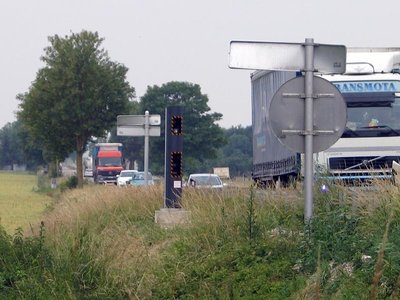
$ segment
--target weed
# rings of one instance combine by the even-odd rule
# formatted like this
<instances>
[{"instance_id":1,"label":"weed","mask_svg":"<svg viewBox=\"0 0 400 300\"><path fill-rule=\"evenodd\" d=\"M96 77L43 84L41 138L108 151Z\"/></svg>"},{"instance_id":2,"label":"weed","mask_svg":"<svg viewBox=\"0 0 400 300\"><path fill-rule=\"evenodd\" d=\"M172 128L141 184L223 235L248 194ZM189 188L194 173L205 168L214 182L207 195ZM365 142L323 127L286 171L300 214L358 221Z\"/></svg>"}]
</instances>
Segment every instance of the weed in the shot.
<instances>
[{"instance_id":1,"label":"weed","mask_svg":"<svg viewBox=\"0 0 400 300\"><path fill-rule=\"evenodd\" d=\"M247 236L248 240L252 243L254 243L256 236L258 233L259 229L256 222L256 214L254 204L255 199L254 194L254 190L252 186L250 189L250 195L248 199L247 212L247 216L246 214L247 220Z\"/></svg>"},{"instance_id":2,"label":"weed","mask_svg":"<svg viewBox=\"0 0 400 300\"><path fill-rule=\"evenodd\" d=\"M370 299L377 299L378 287L379 282L382 276L383 270L383 261L385 248L388 241L388 236L390 224L392 220L393 216L393 213L391 213L386 223L386 228L383 236L382 241L378 255L374 274L372 282Z\"/></svg>"}]
</instances>

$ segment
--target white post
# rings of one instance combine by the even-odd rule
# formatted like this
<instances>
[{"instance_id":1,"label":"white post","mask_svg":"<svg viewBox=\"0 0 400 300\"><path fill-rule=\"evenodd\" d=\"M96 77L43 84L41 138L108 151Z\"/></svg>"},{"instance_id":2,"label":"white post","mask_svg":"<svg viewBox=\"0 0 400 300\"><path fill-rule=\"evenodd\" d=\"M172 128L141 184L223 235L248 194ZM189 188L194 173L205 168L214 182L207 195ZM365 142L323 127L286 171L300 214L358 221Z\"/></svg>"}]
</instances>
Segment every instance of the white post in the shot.
<instances>
[{"instance_id":1,"label":"white post","mask_svg":"<svg viewBox=\"0 0 400 300\"><path fill-rule=\"evenodd\" d=\"M148 167L149 147L149 111L145 111L145 122L144 126L145 126L144 145L144 181L146 187L148 184Z\"/></svg>"}]
</instances>

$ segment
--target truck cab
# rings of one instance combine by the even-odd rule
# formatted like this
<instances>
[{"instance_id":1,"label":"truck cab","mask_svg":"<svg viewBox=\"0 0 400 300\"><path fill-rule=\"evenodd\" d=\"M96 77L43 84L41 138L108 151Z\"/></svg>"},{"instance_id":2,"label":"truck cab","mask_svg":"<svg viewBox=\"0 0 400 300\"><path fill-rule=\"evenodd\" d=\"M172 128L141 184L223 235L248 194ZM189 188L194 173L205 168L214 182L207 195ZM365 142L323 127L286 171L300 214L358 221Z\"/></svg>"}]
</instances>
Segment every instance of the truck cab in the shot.
<instances>
[{"instance_id":1,"label":"truck cab","mask_svg":"<svg viewBox=\"0 0 400 300\"><path fill-rule=\"evenodd\" d=\"M345 99L347 107L347 121L345 130L341 138L328 149L317 155L317 162L328 174L331 178L345 180L368 180L376 178L392 178L393 174L392 167L394 161L399 163L400 159L400 48L348 48L346 75L320 75L336 86Z\"/></svg>"},{"instance_id":2,"label":"truck cab","mask_svg":"<svg viewBox=\"0 0 400 300\"><path fill-rule=\"evenodd\" d=\"M123 169L122 152L122 143L100 143L95 145L92 156L93 160L93 172L94 182L98 183L107 184L117 184L117 177Z\"/></svg>"}]
</instances>

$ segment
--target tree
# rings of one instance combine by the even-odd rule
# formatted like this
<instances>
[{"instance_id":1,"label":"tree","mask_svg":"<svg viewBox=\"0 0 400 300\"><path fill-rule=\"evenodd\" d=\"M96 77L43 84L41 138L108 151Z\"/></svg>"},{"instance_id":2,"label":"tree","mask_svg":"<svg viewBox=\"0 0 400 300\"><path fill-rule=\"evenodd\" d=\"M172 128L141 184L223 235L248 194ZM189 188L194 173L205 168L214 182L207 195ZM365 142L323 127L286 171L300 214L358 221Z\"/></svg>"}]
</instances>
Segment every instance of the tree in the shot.
<instances>
[{"instance_id":1,"label":"tree","mask_svg":"<svg viewBox=\"0 0 400 300\"><path fill-rule=\"evenodd\" d=\"M11 123L7 123L4 127L0 129L0 167L5 168L10 168L12 169L15 164L24 165L30 170L34 170L38 166L43 164L43 160L42 151L34 146L27 131L23 129L19 121L15 121Z\"/></svg>"},{"instance_id":2,"label":"tree","mask_svg":"<svg viewBox=\"0 0 400 300\"><path fill-rule=\"evenodd\" d=\"M224 129L224 135L227 142L219 151L217 158L207 161L208 168L217 167L229 167L231 177L247 175L251 174L252 164L252 126L245 127L237 126L228 129Z\"/></svg>"},{"instance_id":3,"label":"tree","mask_svg":"<svg viewBox=\"0 0 400 300\"><path fill-rule=\"evenodd\" d=\"M23 161L26 165L28 170L36 170L40 166L44 166L46 163L44 159L43 152L42 150L32 137L27 129L20 124L22 123L18 120L12 124L16 124L17 133L18 137L18 146L20 150L23 154Z\"/></svg>"},{"instance_id":4,"label":"tree","mask_svg":"<svg viewBox=\"0 0 400 300\"><path fill-rule=\"evenodd\" d=\"M11 166L11 169L14 164L25 164L28 169L33 170L38 166L44 164L42 152L40 149L36 148L30 137L28 132L22 127L20 121L16 121L11 123L7 123L4 127L0 129L0 163L1 167Z\"/></svg>"},{"instance_id":5,"label":"tree","mask_svg":"<svg viewBox=\"0 0 400 300\"><path fill-rule=\"evenodd\" d=\"M195 172L200 171L205 160L216 156L218 150L224 143L223 132L219 125L214 123L222 118L222 114L218 113L211 113L207 103L208 99L207 95L202 94L200 86L196 84L185 82L169 82L160 87L156 85L148 88L145 95L141 98L140 105L142 113L147 110L152 114L156 114L165 115L165 107L170 106L181 105L184 107L183 124L184 147L183 164L186 173ZM164 122L161 123L161 137L155 137L150 139L150 153L149 160L153 173L162 173L164 164L165 141L164 134Z\"/></svg>"},{"instance_id":6,"label":"tree","mask_svg":"<svg viewBox=\"0 0 400 300\"><path fill-rule=\"evenodd\" d=\"M78 186L82 186L83 181L82 164L82 155L90 138L94 136L101 137L116 123L116 116L125 112L128 102L134 95L134 90L126 80L127 68L121 64L111 61L107 53L101 46L104 38L99 38L98 33L83 31L81 33L63 37L56 35L49 38L50 45L45 49L45 53L41 58L45 65L38 73L27 93L18 95L18 99L21 101L18 117L43 150L47 158L52 161L63 160L71 152L75 150L77 157L76 163L78 179Z\"/></svg>"},{"instance_id":7,"label":"tree","mask_svg":"<svg viewBox=\"0 0 400 300\"><path fill-rule=\"evenodd\" d=\"M14 164L21 164L23 161L23 157L19 141L18 134L18 130L15 122L13 123L7 123L0 131L0 154L1 152L0 161L0 165L3 167L10 166L12 170Z\"/></svg>"}]
</instances>

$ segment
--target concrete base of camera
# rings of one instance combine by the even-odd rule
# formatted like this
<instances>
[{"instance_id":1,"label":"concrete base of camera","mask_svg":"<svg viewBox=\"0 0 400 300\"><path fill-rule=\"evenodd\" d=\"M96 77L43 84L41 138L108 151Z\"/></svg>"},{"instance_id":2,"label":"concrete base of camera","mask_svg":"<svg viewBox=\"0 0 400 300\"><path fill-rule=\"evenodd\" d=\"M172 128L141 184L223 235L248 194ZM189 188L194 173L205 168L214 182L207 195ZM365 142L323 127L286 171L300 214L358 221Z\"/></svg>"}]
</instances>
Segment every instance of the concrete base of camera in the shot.
<instances>
[{"instance_id":1,"label":"concrete base of camera","mask_svg":"<svg viewBox=\"0 0 400 300\"><path fill-rule=\"evenodd\" d=\"M155 212L155 223L159 224L162 227L168 228L173 227L177 225L185 225L190 223L190 216L191 212L180 208L163 208Z\"/></svg>"}]
</instances>

